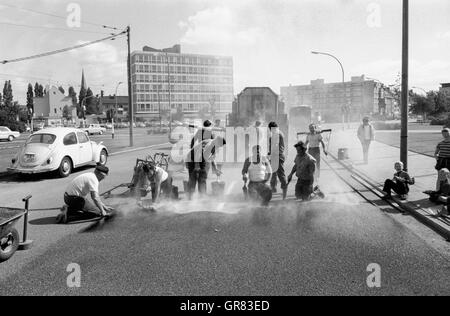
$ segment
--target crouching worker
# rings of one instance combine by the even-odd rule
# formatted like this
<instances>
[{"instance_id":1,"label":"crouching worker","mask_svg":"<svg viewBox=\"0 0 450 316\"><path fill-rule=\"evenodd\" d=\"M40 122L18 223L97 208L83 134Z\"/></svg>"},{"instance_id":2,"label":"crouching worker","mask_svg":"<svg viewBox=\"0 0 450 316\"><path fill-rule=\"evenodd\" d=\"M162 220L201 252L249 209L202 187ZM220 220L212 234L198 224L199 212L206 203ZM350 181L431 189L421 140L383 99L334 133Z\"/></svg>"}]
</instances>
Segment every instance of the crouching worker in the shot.
<instances>
[{"instance_id":1,"label":"crouching worker","mask_svg":"<svg viewBox=\"0 0 450 316\"><path fill-rule=\"evenodd\" d=\"M254 146L252 157L246 159L242 172L244 184L246 185L248 181L250 181L248 187L247 193L250 198L254 200L261 200L263 206L267 206L272 199L273 194L271 186L269 184L272 175L272 171L271 164L268 158L261 155L261 150L260 146Z\"/></svg>"},{"instance_id":2,"label":"crouching worker","mask_svg":"<svg viewBox=\"0 0 450 316\"><path fill-rule=\"evenodd\" d=\"M297 150L297 156L295 160L295 164L288 178L289 184L292 180L295 173L298 179L296 186L295 192L297 200L309 201L316 196L323 198L325 197L318 187L314 188L313 186L314 182L314 178L316 167L316 161L311 155L307 153L307 147L304 142L300 141L294 146Z\"/></svg>"},{"instance_id":3,"label":"crouching worker","mask_svg":"<svg viewBox=\"0 0 450 316\"><path fill-rule=\"evenodd\" d=\"M146 174L150 182L150 186L152 194L152 201L155 202L161 197L164 198L169 199L173 198L173 180L171 176L163 169L159 167L155 166L151 164L149 165L143 165L143 170Z\"/></svg>"},{"instance_id":4,"label":"crouching worker","mask_svg":"<svg viewBox=\"0 0 450 316\"><path fill-rule=\"evenodd\" d=\"M57 223L68 223L71 218L77 218L90 214L94 216L100 216L107 217L112 216L113 208L106 206L101 200L99 193L99 183L105 179L109 172L107 167L98 165L93 173L87 173L79 176L72 181L67 188L64 195L65 206L61 210L61 214L58 215L57 219ZM87 199L89 194L93 202Z\"/></svg>"},{"instance_id":5,"label":"crouching worker","mask_svg":"<svg viewBox=\"0 0 450 316\"><path fill-rule=\"evenodd\" d=\"M395 162L395 169L396 173L394 175L393 179L389 179L385 181L385 184L383 190L385 193L384 199L392 199L392 191L399 195L401 200L406 200L409 192L409 185L413 185L414 181L406 171L404 171L404 164L401 162Z\"/></svg>"}]
</instances>

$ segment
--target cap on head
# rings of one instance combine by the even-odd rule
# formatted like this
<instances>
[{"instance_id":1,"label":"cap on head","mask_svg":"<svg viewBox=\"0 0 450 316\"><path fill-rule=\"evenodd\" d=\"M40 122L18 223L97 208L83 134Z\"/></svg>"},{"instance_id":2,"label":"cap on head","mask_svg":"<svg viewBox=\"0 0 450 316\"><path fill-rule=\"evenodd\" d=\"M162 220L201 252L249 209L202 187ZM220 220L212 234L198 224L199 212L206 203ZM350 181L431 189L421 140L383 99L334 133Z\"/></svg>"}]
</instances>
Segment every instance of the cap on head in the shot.
<instances>
[{"instance_id":1,"label":"cap on head","mask_svg":"<svg viewBox=\"0 0 450 316\"><path fill-rule=\"evenodd\" d=\"M108 175L109 173L109 168L105 166L101 165L97 165L95 171L101 173L105 175Z\"/></svg>"},{"instance_id":2,"label":"cap on head","mask_svg":"<svg viewBox=\"0 0 450 316\"><path fill-rule=\"evenodd\" d=\"M450 135L450 128L444 128L442 131L442 133L449 133Z\"/></svg>"},{"instance_id":3,"label":"cap on head","mask_svg":"<svg viewBox=\"0 0 450 316\"><path fill-rule=\"evenodd\" d=\"M212 126L212 122L210 120L206 120L206 122L205 120L203 125L206 129L207 128Z\"/></svg>"},{"instance_id":4,"label":"cap on head","mask_svg":"<svg viewBox=\"0 0 450 316\"><path fill-rule=\"evenodd\" d=\"M369 122L370 120L370 118L366 116L366 117L363 118L364 123L365 122Z\"/></svg>"},{"instance_id":5,"label":"cap on head","mask_svg":"<svg viewBox=\"0 0 450 316\"><path fill-rule=\"evenodd\" d=\"M300 148L306 150L307 148L307 147L303 141L299 141L298 143L293 146L296 148Z\"/></svg>"},{"instance_id":6,"label":"cap on head","mask_svg":"<svg viewBox=\"0 0 450 316\"><path fill-rule=\"evenodd\" d=\"M270 122L268 126L270 129L274 128L278 128L278 124L275 122Z\"/></svg>"}]
</instances>

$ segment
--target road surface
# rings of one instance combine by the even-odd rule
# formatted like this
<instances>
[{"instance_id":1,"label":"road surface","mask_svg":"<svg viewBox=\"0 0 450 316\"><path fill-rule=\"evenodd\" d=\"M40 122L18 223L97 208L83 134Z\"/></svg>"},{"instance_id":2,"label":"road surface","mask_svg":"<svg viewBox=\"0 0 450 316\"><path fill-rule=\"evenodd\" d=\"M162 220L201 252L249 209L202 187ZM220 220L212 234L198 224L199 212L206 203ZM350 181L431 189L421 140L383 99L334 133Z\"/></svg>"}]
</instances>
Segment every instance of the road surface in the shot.
<instances>
[{"instance_id":1,"label":"road surface","mask_svg":"<svg viewBox=\"0 0 450 316\"><path fill-rule=\"evenodd\" d=\"M21 207L20 199L32 193L31 207L36 210L31 215L29 237L35 240L35 247L27 252L19 252L8 262L1 264L0 275L0 295L256 295L450 295L450 264L448 253L439 251L417 233L357 195L329 170L324 170L322 178L323 188L327 195L326 200L300 204L292 199L292 187L289 202L283 203L277 198L270 208L265 209L245 203L241 195L242 183L238 168L225 168L229 197L225 200L212 198L191 202L184 201L160 205L156 214L138 210L134 201L121 201L121 214L114 221L104 224L54 225L55 210L47 210L62 206L62 196L69 179L44 178L24 182L12 179L0 182L2 206ZM111 176L100 186L105 189L130 180L136 157L144 157L148 150L110 157ZM81 267L81 288L67 287L67 267L74 262ZM369 288L366 281L368 276L367 267L372 264L381 266L381 288ZM183 174L177 173L176 184L182 188Z\"/></svg>"}]
</instances>

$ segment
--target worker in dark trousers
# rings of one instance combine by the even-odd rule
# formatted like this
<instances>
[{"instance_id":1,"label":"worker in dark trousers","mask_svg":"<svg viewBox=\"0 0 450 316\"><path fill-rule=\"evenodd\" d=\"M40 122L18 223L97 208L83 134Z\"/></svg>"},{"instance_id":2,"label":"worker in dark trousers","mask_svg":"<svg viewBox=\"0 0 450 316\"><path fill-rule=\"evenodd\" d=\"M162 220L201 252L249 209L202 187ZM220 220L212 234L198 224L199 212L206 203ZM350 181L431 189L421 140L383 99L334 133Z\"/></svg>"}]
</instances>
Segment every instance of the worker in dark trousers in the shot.
<instances>
[{"instance_id":1,"label":"worker in dark trousers","mask_svg":"<svg viewBox=\"0 0 450 316\"><path fill-rule=\"evenodd\" d=\"M273 194L271 188L268 184L272 175L271 165L267 157L261 155L261 149L260 145L253 147L253 155L245 161L242 173L245 186L249 180L248 190L247 192L250 198L254 200L261 200L263 206L267 206L270 202L272 198Z\"/></svg>"},{"instance_id":2,"label":"worker in dark trousers","mask_svg":"<svg viewBox=\"0 0 450 316\"><path fill-rule=\"evenodd\" d=\"M295 164L291 173L288 178L289 182L291 182L294 174L296 174L298 180L295 191L297 200L310 201L315 191L313 187L314 183L314 177L316 166L316 161L311 155L307 153L307 146L301 141L294 146L297 150L297 156L295 160ZM317 189L319 196L324 197L317 187Z\"/></svg>"},{"instance_id":3,"label":"worker in dark trousers","mask_svg":"<svg viewBox=\"0 0 450 316\"><path fill-rule=\"evenodd\" d=\"M282 192L283 192L283 200L285 200L287 195L287 189L288 187L285 170L285 144L284 137L283 133L279 129L277 122L271 122L268 126L270 130L269 147L269 155L273 171L274 172L272 176L271 183L272 192L275 193L277 192L277 178L280 180Z\"/></svg>"},{"instance_id":4,"label":"worker in dark trousers","mask_svg":"<svg viewBox=\"0 0 450 316\"><path fill-rule=\"evenodd\" d=\"M199 191L200 195L205 195L207 190L207 178L212 166L213 173L219 176L223 173L218 168L215 162L215 156L218 149L226 145L226 140L222 137L217 137L213 139L207 139L196 145L192 149L189 153L186 159L186 168L188 169L189 177L189 188L188 195L191 200L197 186Z\"/></svg>"}]
</instances>

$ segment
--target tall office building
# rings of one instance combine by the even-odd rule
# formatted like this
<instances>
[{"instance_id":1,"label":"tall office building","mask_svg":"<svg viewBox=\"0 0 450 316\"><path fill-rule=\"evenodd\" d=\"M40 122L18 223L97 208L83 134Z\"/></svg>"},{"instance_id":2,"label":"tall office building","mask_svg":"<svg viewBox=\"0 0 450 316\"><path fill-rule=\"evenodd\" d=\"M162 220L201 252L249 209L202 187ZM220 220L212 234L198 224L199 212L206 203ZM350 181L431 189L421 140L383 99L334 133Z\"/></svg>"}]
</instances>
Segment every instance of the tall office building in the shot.
<instances>
[{"instance_id":1,"label":"tall office building","mask_svg":"<svg viewBox=\"0 0 450 316\"><path fill-rule=\"evenodd\" d=\"M131 60L133 102L135 106L136 117L147 120L158 118L162 115L167 117L169 112L169 94L172 115L196 118L202 116L210 118L223 118L232 111L233 93L233 57L227 57L181 53L181 45L177 45L168 49L159 50L148 47L144 47L142 51L136 51L132 53Z\"/></svg>"},{"instance_id":2,"label":"tall office building","mask_svg":"<svg viewBox=\"0 0 450 316\"><path fill-rule=\"evenodd\" d=\"M349 119L354 120L358 120L365 115L384 115L389 116L394 112L397 106L396 101L388 87L374 80L366 80L365 76L359 77L352 77L351 81L343 83L327 83L322 79L311 81L311 85L291 86L281 88L281 94L286 105L289 109L296 106L307 105L312 107L313 112L320 114L323 119L328 122L333 121L337 122L341 120L345 108L349 110Z\"/></svg>"}]
</instances>

